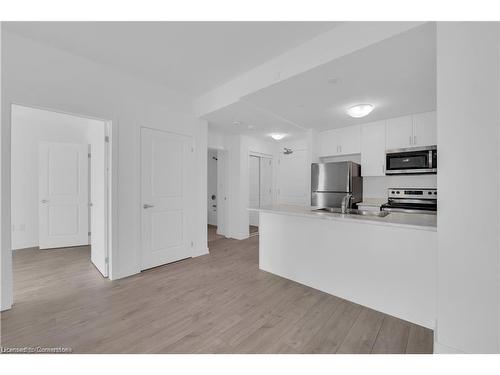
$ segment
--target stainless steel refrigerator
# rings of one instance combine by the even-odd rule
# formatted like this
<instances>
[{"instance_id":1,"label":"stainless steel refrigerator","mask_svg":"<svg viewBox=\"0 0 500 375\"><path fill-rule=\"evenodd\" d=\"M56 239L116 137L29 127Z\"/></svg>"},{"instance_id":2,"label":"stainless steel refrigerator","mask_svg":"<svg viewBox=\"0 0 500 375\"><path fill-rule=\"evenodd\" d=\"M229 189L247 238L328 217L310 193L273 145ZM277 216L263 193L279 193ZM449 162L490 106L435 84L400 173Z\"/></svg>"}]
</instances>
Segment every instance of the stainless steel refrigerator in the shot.
<instances>
[{"instance_id":1,"label":"stainless steel refrigerator","mask_svg":"<svg viewBox=\"0 0 500 375\"><path fill-rule=\"evenodd\" d=\"M331 207L341 207L342 201L346 195L351 194L352 196L349 204L349 208L353 208L358 203L362 201L362 192L363 186L361 174L361 167L359 164L349 161L343 162L315 163L311 164L311 206L320 208Z\"/></svg>"}]
</instances>

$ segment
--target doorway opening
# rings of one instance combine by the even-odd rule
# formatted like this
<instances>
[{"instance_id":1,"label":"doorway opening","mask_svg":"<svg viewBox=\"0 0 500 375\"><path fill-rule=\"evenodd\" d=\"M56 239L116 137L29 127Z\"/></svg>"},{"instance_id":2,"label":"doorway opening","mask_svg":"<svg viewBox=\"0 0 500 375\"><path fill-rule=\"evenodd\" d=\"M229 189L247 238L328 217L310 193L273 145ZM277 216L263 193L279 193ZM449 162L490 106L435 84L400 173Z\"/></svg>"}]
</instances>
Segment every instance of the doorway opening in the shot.
<instances>
[{"instance_id":1,"label":"doorway opening","mask_svg":"<svg viewBox=\"0 0 500 375\"><path fill-rule=\"evenodd\" d=\"M227 219L227 182L226 184L227 151L219 149L208 148L207 153L207 225L208 243L228 236Z\"/></svg>"},{"instance_id":2,"label":"doorway opening","mask_svg":"<svg viewBox=\"0 0 500 375\"><path fill-rule=\"evenodd\" d=\"M25 296L23 289L34 288L44 278L57 278L56 273L67 269L75 271L85 269L89 277L107 278L109 274L111 213L111 122L55 111L13 104L11 108L12 135L11 140L11 185L12 239L14 283L14 296ZM40 276L40 280L33 278L28 273Z\"/></svg>"},{"instance_id":3,"label":"doorway opening","mask_svg":"<svg viewBox=\"0 0 500 375\"><path fill-rule=\"evenodd\" d=\"M273 200L273 194L272 183L273 179L272 160L272 156L252 154L249 157L249 208L258 208L271 205ZM254 211L249 211L249 236L253 236L258 235L259 221L259 213Z\"/></svg>"}]
</instances>

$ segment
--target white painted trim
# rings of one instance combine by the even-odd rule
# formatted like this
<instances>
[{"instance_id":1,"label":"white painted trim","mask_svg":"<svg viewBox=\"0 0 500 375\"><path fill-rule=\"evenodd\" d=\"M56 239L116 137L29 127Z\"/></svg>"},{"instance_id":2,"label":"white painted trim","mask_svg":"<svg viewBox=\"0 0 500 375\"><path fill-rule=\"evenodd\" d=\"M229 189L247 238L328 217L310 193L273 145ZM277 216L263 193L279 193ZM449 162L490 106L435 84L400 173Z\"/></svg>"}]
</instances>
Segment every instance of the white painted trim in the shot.
<instances>
[{"instance_id":1,"label":"white painted trim","mask_svg":"<svg viewBox=\"0 0 500 375\"><path fill-rule=\"evenodd\" d=\"M467 354L464 352L460 351L460 350L443 344L436 341L434 341L434 345L433 348L434 354Z\"/></svg>"}]
</instances>

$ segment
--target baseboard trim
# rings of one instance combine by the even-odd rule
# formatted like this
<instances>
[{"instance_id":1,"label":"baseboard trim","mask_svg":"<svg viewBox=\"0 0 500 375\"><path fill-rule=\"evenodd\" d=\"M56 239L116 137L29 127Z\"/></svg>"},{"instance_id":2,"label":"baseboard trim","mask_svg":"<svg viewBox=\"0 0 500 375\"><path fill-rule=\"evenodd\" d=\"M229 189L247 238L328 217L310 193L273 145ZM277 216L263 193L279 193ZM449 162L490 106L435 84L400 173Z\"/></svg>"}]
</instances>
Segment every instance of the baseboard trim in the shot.
<instances>
[{"instance_id":1,"label":"baseboard trim","mask_svg":"<svg viewBox=\"0 0 500 375\"><path fill-rule=\"evenodd\" d=\"M434 354L468 354L458 349L435 341L434 344Z\"/></svg>"}]
</instances>

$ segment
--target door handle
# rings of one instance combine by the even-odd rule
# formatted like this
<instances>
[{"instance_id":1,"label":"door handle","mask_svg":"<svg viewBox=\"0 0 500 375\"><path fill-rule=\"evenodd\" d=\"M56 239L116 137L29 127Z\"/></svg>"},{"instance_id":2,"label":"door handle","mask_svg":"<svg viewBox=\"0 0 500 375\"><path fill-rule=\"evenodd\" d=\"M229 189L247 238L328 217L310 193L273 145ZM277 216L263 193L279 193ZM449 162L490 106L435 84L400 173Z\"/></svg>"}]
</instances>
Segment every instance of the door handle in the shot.
<instances>
[{"instance_id":1,"label":"door handle","mask_svg":"<svg viewBox=\"0 0 500 375\"><path fill-rule=\"evenodd\" d=\"M144 203L143 208L146 209L153 208L154 206L155 205L145 204Z\"/></svg>"},{"instance_id":2,"label":"door handle","mask_svg":"<svg viewBox=\"0 0 500 375\"><path fill-rule=\"evenodd\" d=\"M47 203L50 201L46 199L42 199L41 202L42 203Z\"/></svg>"}]
</instances>

